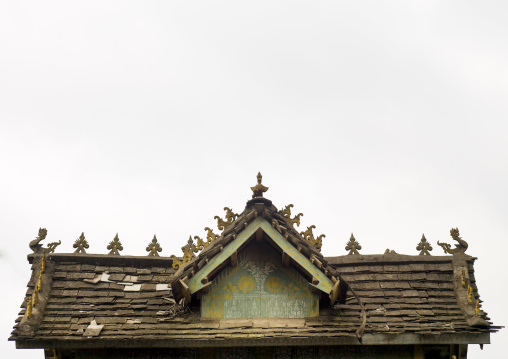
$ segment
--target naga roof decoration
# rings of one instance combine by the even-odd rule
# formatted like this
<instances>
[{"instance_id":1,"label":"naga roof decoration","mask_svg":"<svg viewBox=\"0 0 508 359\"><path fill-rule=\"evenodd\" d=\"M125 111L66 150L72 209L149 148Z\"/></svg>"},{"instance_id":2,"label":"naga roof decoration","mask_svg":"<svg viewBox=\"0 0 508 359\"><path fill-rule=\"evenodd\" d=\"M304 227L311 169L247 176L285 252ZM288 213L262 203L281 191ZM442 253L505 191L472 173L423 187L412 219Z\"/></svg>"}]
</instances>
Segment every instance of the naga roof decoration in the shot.
<instances>
[{"instance_id":1,"label":"naga roof decoration","mask_svg":"<svg viewBox=\"0 0 508 359\"><path fill-rule=\"evenodd\" d=\"M468 247L468 243L461 238L460 235L458 228L453 228L450 230L450 234L453 239L459 243L454 245L456 247L452 249L450 244L446 243L440 243L438 240L437 244L442 247L445 252L445 253L449 254L460 253L465 253Z\"/></svg>"}]
</instances>

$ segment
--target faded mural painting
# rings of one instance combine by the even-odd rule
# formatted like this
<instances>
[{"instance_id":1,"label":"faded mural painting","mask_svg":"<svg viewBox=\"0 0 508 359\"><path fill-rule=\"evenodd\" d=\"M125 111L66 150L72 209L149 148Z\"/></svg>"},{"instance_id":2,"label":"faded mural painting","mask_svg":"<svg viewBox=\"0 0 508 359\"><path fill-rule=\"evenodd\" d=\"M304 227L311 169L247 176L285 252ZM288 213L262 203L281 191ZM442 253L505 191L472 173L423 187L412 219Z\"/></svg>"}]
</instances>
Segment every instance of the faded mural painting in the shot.
<instances>
[{"instance_id":1,"label":"faded mural painting","mask_svg":"<svg viewBox=\"0 0 508 359\"><path fill-rule=\"evenodd\" d=\"M219 319L242 318L300 318L317 316L319 311L317 294L312 293L306 280L293 267L283 267L278 253L267 244L263 243L253 243L239 254L238 266L234 268L230 267L224 270L214 280L209 293L202 296L202 317Z\"/></svg>"}]
</instances>

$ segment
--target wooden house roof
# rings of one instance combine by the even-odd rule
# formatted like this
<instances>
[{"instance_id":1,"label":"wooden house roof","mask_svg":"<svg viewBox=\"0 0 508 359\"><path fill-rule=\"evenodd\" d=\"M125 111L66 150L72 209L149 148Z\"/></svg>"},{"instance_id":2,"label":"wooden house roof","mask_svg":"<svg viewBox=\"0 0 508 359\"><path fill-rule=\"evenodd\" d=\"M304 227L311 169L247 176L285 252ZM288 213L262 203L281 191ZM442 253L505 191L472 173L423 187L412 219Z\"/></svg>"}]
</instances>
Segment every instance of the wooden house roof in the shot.
<instances>
[{"instance_id":1,"label":"wooden house roof","mask_svg":"<svg viewBox=\"0 0 508 359\"><path fill-rule=\"evenodd\" d=\"M480 307L481 302L474 275L474 258L458 250L453 255L439 256L386 254L382 255L351 255L324 257L320 252L319 240L310 231L299 233L294 226L299 216L292 218L288 207L281 212L267 199L255 195L240 215L230 216L226 222L218 218L219 230L222 223L222 234L201 243L202 251L195 256L196 248L184 251L184 257L134 256L53 253L46 255L40 251L38 241L30 244L36 253L27 256L32 267L32 277L11 337L19 348L116 348L228 346L291 345L402 344L485 344L490 342L490 333L498 330ZM318 317L293 319L262 318L248 319L203 319L197 311L188 311L188 306L223 267L233 263L235 255L248 240L258 240L264 236L280 252L284 261L298 269L324 297L329 296L331 305L322 308ZM268 188L255 186L258 195ZM340 295L334 296L333 288L339 288Z\"/></svg>"},{"instance_id":2,"label":"wooden house roof","mask_svg":"<svg viewBox=\"0 0 508 359\"><path fill-rule=\"evenodd\" d=\"M452 256L432 257L393 255L345 256L327 258L329 265L342 273L343 277L359 296L361 305L349 291L345 304L337 304L318 317L298 319L245 319L211 320L200 318L198 313L179 312L167 284L174 274L170 259L162 257L115 257L100 255L51 254L47 265L49 294L39 317L32 315L33 323L26 319L26 308L22 309L11 337L19 347L36 348L140 347L164 347L254 345L296 345L303 337L308 345L358 344L356 333L362 322L361 304L365 309L366 323L362 340L363 344L452 343L489 343L489 333L498 330L482 310L478 318L484 323L470 323L456 295L454 272L454 260ZM464 259L475 299L479 297L474 277L473 258L469 257ZM36 282L36 274L29 283L23 308L33 292ZM86 335L92 321L102 328L97 335ZM31 257L37 269L39 258Z\"/></svg>"}]
</instances>

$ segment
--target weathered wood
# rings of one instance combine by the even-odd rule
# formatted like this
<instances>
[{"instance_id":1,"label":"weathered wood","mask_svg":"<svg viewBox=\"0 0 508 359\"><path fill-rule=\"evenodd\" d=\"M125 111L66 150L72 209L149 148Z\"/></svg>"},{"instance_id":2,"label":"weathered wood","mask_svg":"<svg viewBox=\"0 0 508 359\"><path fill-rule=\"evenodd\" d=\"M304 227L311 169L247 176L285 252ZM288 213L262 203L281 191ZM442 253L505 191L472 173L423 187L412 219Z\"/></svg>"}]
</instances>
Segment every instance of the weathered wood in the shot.
<instances>
[{"instance_id":1,"label":"weathered wood","mask_svg":"<svg viewBox=\"0 0 508 359\"><path fill-rule=\"evenodd\" d=\"M283 266L288 267L289 267L290 263L290 257L287 253L283 251L282 254L282 262Z\"/></svg>"},{"instance_id":2,"label":"weathered wood","mask_svg":"<svg viewBox=\"0 0 508 359\"><path fill-rule=\"evenodd\" d=\"M316 258L315 255L312 254L310 260L312 264L313 264L321 270L323 265L322 265L321 261Z\"/></svg>"},{"instance_id":3,"label":"weathered wood","mask_svg":"<svg viewBox=\"0 0 508 359\"><path fill-rule=\"evenodd\" d=\"M392 334L363 334L363 345L379 345L386 346L387 342L391 345L407 345L420 344L425 345L448 344L462 344L466 346L471 343L478 344L490 344L490 333L467 334L455 334L425 335L409 333L401 333L396 335ZM238 334L237 337L226 340L221 337L204 340L186 339L183 335L179 340L169 339L163 335L159 338L150 338L142 340L129 340L112 338L108 340L108 346L116 348L177 348L200 347L251 347L253 344L252 340L246 340ZM308 345L347 345L358 346L362 345L354 336L343 335L331 337L319 335L305 341ZM299 346L303 344L301 338L282 336L272 337L256 338L256 346ZM16 342L16 347L26 349L49 348L54 347L54 338L34 339ZM79 341L80 348L98 348L104 351L104 340ZM64 349L76 349L76 340L59 341L59 348ZM181 329L185 329L189 324L184 324Z\"/></svg>"},{"instance_id":4,"label":"weathered wood","mask_svg":"<svg viewBox=\"0 0 508 359\"><path fill-rule=\"evenodd\" d=\"M210 291L210 285L213 283L211 282L207 282L203 287L201 291L206 294L207 293Z\"/></svg>"},{"instance_id":5,"label":"weathered wood","mask_svg":"<svg viewBox=\"0 0 508 359\"><path fill-rule=\"evenodd\" d=\"M263 237L263 232L261 228L258 228L255 233L256 234L255 238L257 242L258 242L262 241Z\"/></svg>"},{"instance_id":6,"label":"weathered wood","mask_svg":"<svg viewBox=\"0 0 508 359\"><path fill-rule=\"evenodd\" d=\"M182 293L187 302L190 303L191 301L191 294L187 285L184 281L180 279L179 281L181 288Z\"/></svg>"},{"instance_id":7,"label":"weathered wood","mask_svg":"<svg viewBox=\"0 0 508 359\"><path fill-rule=\"evenodd\" d=\"M330 294L330 304L332 307L335 302L336 302L340 295L340 281L338 280L336 280L334 285Z\"/></svg>"},{"instance_id":8,"label":"weathered wood","mask_svg":"<svg viewBox=\"0 0 508 359\"><path fill-rule=\"evenodd\" d=\"M237 267L238 263L238 252L236 251L234 252L233 253L230 258L231 260L231 266L233 267Z\"/></svg>"}]
</instances>

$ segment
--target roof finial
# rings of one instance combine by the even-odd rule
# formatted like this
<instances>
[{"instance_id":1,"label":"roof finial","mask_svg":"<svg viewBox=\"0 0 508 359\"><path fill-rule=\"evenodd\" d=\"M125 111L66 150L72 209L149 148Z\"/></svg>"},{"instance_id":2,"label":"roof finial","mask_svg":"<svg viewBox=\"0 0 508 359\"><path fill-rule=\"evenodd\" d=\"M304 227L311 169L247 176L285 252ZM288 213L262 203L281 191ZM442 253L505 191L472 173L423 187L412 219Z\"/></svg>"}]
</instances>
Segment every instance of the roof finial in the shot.
<instances>
[{"instance_id":1,"label":"roof finial","mask_svg":"<svg viewBox=\"0 0 508 359\"><path fill-rule=\"evenodd\" d=\"M362 249L361 245L359 243L355 238L353 234L352 232L349 240L345 249L349 251L348 255L358 255L361 253L357 252Z\"/></svg>"},{"instance_id":2,"label":"roof finial","mask_svg":"<svg viewBox=\"0 0 508 359\"><path fill-rule=\"evenodd\" d=\"M258 172L257 178L257 182L258 182L256 186L251 187L251 189L253 192L252 198L261 197L263 197L263 193L267 191L269 188L261 184L262 182L262 176L260 172Z\"/></svg>"},{"instance_id":3,"label":"roof finial","mask_svg":"<svg viewBox=\"0 0 508 359\"><path fill-rule=\"evenodd\" d=\"M422 234L422 236L421 240L416 248L416 249L420 251L419 255L431 255L430 253L433 249L431 245L427 240L424 234Z\"/></svg>"}]
</instances>

